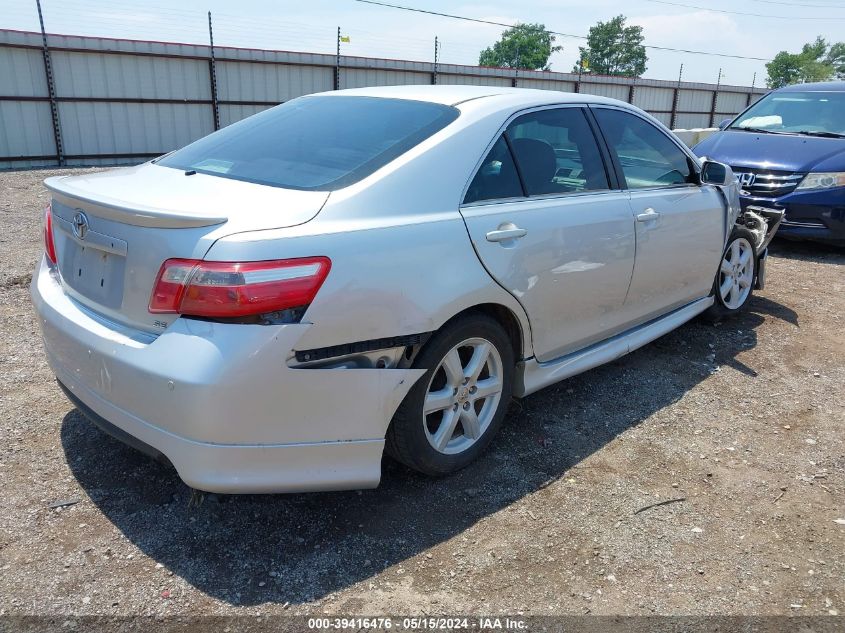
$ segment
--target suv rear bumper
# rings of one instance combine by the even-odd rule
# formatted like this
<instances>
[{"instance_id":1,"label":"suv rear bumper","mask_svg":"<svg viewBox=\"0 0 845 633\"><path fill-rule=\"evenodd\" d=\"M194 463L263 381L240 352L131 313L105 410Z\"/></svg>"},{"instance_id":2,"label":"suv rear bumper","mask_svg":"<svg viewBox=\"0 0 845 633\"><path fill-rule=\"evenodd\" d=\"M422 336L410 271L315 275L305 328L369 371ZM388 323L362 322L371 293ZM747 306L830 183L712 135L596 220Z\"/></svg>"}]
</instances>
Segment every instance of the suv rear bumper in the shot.
<instances>
[{"instance_id":1,"label":"suv rear bumper","mask_svg":"<svg viewBox=\"0 0 845 633\"><path fill-rule=\"evenodd\" d=\"M288 492L365 488L378 486L385 431L396 408L423 370L397 369L296 369L286 364L296 344L311 324L269 326L215 323L179 318L156 338L106 322L68 298L55 274L43 260L30 289L38 316L49 364L62 385L87 416L113 427L167 457L186 484L206 491L227 493Z\"/></svg>"}]
</instances>

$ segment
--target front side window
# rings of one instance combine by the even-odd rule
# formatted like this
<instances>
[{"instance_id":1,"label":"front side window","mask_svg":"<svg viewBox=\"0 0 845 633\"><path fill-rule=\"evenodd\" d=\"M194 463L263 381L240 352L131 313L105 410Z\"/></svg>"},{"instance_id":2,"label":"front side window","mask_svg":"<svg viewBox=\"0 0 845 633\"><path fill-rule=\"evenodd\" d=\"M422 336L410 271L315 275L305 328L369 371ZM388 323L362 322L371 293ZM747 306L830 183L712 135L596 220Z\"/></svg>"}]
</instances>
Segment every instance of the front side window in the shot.
<instances>
[{"instance_id":1,"label":"front side window","mask_svg":"<svg viewBox=\"0 0 845 633\"><path fill-rule=\"evenodd\" d=\"M514 120L506 131L528 195L538 195L577 192L608 189L609 185L603 161L594 136L582 108L555 108L528 113Z\"/></svg>"},{"instance_id":2,"label":"front side window","mask_svg":"<svg viewBox=\"0 0 845 633\"><path fill-rule=\"evenodd\" d=\"M361 180L434 134L456 119L459 113L455 108L439 104L409 100L359 96L316 96L299 98L240 121L164 157L157 165L279 187L306 190L333 191Z\"/></svg>"},{"instance_id":3,"label":"front side window","mask_svg":"<svg viewBox=\"0 0 845 633\"><path fill-rule=\"evenodd\" d=\"M693 174L690 162L686 154L663 132L653 125L635 115L614 109L596 108L595 113L611 151L616 155L629 189L648 188L678 185L693 182Z\"/></svg>"},{"instance_id":4,"label":"front side window","mask_svg":"<svg viewBox=\"0 0 845 633\"><path fill-rule=\"evenodd\" d=\"M787 133L808 135L845 136L845 92L774 92L764 97L738 118L728 129L746 131L773 133Z\"/></svg>"}]
</instances>

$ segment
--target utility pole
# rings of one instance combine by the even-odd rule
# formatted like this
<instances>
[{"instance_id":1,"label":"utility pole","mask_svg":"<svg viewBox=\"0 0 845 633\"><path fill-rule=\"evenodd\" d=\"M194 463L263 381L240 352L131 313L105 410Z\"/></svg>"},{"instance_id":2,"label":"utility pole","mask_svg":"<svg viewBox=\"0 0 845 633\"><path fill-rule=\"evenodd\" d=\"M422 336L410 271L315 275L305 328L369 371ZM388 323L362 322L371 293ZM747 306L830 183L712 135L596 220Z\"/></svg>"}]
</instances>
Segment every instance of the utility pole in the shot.
<instances>
[{"instance_id":1,"label":"utility pole","mask_svg":"<svg viewBox=\"0 0 845 633\"><path fill-rule=\"evenodd\" d=\"M712 100L711 109L711 113L709 126L712 127L715 125L715 119L717 108L718 95L721 81L722 73L722 67L719 70L716 87L713 93Z\"/></svg>"},{"instance_id":2,"label":"utility pole","mask_svg":"<svg viewBox=\"0 0 845 633\"><path fill-rule=\"evenodd\" d=\"M40 0L36 0L37 9L42 37L42 52L51 111L53 131L56 150L56 158L59 166L63 166L65 162L60 122L55 87L51 58Z\"/></svg>"},{"instance_id":3,"label":"utility pole","mask_svg":"<svg viewBox=\"0 0 845 633\"><path fill-rule=\"evenodd\" d=\"M432 78L432 84L435 85L437 84L437 80L439 59L439 40L437 36L435 36L434 43L434 62Z\"/></svg>"},{"instance_id":4,"label":"utility pole","mask_svg":"<svg viewBox=\"0 0 845 633\"><path fill-rule=\"evenodd\" d=\"M209 69L214 130L219 130L220 126L219 110L215 59L212 20L212 15L210 11L208 13L208 23L210 48Z\"/></svg>"},{"instance_id":5,"label":"utility pole","mask_svg":"<svg viewBox=\"0 0 845 633\"><path fill-rule=\"evenodd\" d=\"M575 85L575 93L580 93L581 87L581 83L583 67L583 57L580 57L578 63L578 77L577 81Z\"/></svg>"},{"instance_id":6,"label":"utility pole","mask_svg":"<svg viewBox=\"0 0 845 633\"><path fill-rule=\"evenodd\" d=\"M335 90L340 90L340 58L341 36L341 28L342 27L338 26L337 31L337 51L336 55L335 78Z\"/></svg>"},{"instance_id":7,"label":"utility pole","mask_svg":"<svg viewBox=\"0 0 845 633\"><path fill-rule=\"evenodd\" d=\"M684 64L683 66L683 62L680 66L679 74L676 88L674 89L673 102L670 119L670 129L674 130L676 126L678 110L680 89L681 87Z\"/></svg>"},{"instance_id":8,"label":"utility pole","mask_svg":"<svg viewBox=\"0 0 845 633\"><path fill-rule=\"evenodd\" d=\"M747 100L746 107L750 106L752 102L754 94L757 73L754 72L750 91L748 95Z\"/></svg>"}]
</instances>

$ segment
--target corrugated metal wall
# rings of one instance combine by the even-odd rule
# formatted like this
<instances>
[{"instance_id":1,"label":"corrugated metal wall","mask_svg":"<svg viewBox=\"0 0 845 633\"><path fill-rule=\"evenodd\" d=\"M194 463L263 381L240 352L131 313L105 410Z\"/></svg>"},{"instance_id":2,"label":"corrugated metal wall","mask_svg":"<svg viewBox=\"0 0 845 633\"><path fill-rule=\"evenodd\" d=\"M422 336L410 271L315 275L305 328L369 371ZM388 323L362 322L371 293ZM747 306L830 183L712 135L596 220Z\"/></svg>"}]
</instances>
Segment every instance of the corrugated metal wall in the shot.
<instances>
[{"instance_id":1,"label":"corrugated metal wall","mask_svg":"<svg viewBox=\"0 0 845 633\"><path fill-rule=\"evenodd\" d=\"M209 46L57 35L48 35L64 164L81 165L136 163L172 150L215 130ZM215 47L219 125L225 126L278 103L306 94L334 89L336 83L342 88L382 85L439 83L523 87L601 95L635 103L668 125L680 128L706 127L742 110L765 90L739 87L666 81L592 76L563 73L492 68L343 56L337 69L335 55ZM0 30L0 169L57 165L58 157L40 34Z\"/></svg>"}]
</instances>

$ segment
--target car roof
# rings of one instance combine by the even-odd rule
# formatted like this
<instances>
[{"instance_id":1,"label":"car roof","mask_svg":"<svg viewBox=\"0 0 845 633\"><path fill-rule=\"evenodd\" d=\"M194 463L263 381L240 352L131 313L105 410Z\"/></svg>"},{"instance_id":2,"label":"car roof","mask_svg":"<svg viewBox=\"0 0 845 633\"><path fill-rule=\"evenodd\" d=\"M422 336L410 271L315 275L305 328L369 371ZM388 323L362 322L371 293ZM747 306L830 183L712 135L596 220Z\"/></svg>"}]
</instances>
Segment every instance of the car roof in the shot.
<instances>
[{"instance_id":1,"label":"car roof","mask_svg":"<svg viewBox=\"0 0 845 633\"><path fill-rule=\"evenodd\" d=\"M833 81L829 82L820 82L814 83L794 84L780 89L776 92L845 92L845 81L840 81L836 82Z\"/></svg>"},{"instance_id":2,"label":"car roof","mask_svg":"<svg viewBox=\"0 0 845 633\"><path fill-rule=\"evenodd\" d=\"M524 104L529 105L539 102L572 103L606 103L614 101L603 97L578 93L566 93L558 91L490 86L450 85L422 85L383 86L349 89L320 93L318 95L361 96L415 100L450 105L455 105L476 99L495 99L505 101L510 105Z\"/></svg>"}]
</instances>

